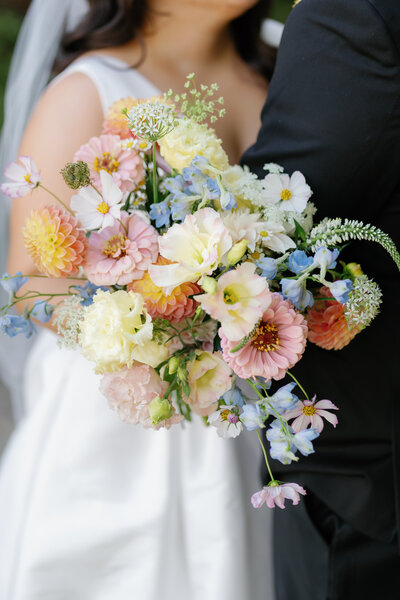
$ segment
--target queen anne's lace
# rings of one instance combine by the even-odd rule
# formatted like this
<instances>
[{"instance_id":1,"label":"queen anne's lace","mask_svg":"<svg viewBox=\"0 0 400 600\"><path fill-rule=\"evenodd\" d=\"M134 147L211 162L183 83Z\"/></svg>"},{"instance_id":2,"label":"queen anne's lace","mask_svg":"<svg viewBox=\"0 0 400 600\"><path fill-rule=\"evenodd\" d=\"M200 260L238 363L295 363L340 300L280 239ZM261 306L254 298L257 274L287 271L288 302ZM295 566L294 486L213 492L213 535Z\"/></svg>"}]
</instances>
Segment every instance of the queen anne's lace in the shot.
<instances>
[{"instance_id":1,"label":"queen anne's lace","mask_svg":"<svg viewBox=\"0 0 400 600\"><path fill-rule=\"evenodd\" d=\"M173 130L177 123L177 118L175 106L165 103L167 102L157 101L155 102L142 102L131 108L127 114L130 127L134 135L146 141L153 143L158 141Z\"/></svg>"},{"instance_id":2,"label":"queen anne's lace","mask_svg":"<svg viewBox=\"0 0 400 600\"><path fill-rule=\"evenodd\" d=\"M71 295L55 310L55 317L53 323L60 337L58 341L58 344L69 349L76 349L79 345L78 341L80 330L80 323L82 322L84 314L84 308L81 303L81 298L76 295Z\"/></svg>"}]
</instances>

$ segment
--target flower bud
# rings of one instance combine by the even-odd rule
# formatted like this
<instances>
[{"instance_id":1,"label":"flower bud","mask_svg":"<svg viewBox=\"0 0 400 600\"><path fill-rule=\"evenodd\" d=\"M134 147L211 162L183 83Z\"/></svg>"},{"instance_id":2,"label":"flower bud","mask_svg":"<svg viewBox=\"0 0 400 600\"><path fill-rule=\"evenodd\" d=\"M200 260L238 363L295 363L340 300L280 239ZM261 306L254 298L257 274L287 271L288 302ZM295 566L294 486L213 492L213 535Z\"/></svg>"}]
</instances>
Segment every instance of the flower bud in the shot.
<instances>
[{"instance_id":1,"label":"flower bud","mask_svg":"<svg viewBox=\"0 0 400 600\"><path fill-rule=\"evenodd\" d=\"M75 163L68 163L61 171L61 173L67 186L74 190L90 185L90 173L89 168L86 162L82 161L78 161Z\"/></svg>"},{"instance_id":2,"label":"flower bud","mask_svg":"<svg viewBox=\"0 0 400 600\"><path fill-rule=\"evenodd\" d=\"M227 262L228 266L232 266L238 263L247 251L248 244L248 240L244 239L235 244L228 253L227 258Z\"/></svg>"},{"instance_id":3,"label":"flower bud","mask_svg":"<svg viewBox=\"0 0 400 600\"><path fill-rule=\"evenodd\" d=\"M172 356L169 361L168 364L168 370L170 374L174 374L177 370L180 364L180 361L178 357L176 356Z\"/></svg>"},{"instance_id":4,"label":"flower bud","mask_svg":"<svg viewBox=\"0 0 400 600\"><path fill-rule=\"evenodd\" d=\"M345 269L348 274L352 277L355 278L359 277L363 275L363 271L360 265L354 262L346 264Z\"/></svg>"},{"instance_id":5,"label":"flower bud","mask_svg":"<svg viewBox=\"0 0 400 600\"><path fill-rule=\"evenodd\" d=\"M215 294L217 290L218 286L218 285L217 281L213 278L208 276L204 276L201 280L200 284L205 292L209 294Z\"/></svg>"},{"instance_id":6,"label":"flower bud","mask_svg":"<svg viewBox=\"0 0 400 600\"><path fill-rule=\"evenodd\" d=\"M158 396L157 396L149 403L148 408L151 422L153 426L156 426L162 422L172 417L173 413L173 409L168 399L162 399Z\"/></svg>"}]
</instances>

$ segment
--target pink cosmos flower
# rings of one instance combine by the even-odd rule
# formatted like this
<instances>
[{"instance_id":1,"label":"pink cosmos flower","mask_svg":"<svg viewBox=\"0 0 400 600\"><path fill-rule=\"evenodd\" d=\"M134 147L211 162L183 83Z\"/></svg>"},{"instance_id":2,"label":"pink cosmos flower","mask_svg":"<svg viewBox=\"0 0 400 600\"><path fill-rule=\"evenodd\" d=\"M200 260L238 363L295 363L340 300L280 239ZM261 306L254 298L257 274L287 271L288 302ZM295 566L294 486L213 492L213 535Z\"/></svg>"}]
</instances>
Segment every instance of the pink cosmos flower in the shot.
<instances>
[{"instance_id":1,"label":"pink cosmos flower","mask_svg":"<svg viewBox=\"0 0 400 600\"><path fill-rule=\"evenodd\" d=\"M158 258L158 234L154 227L145 222L141 217L136 214L129 216L125 213L122 218L122 223L116 222L112 226L104 228L101 232L93 232L89 239L89 248L85 266L85 270L89 280L96 285L125 285L136 279L141 279L151 264Z\"/></svg>"},{"instance_id":2,"label":"pink cosmos flower","mask_svg":"<svg viewBox=\"0 0 400 600\"><path fill-rule=\"evenodd\" d=\"M73 158L74 162L81 160L88 164L93 182L100 192L102 191L101 186L100 171L104 170L111 174L117 186L124 192L132 192L144 179L144 168L142 159L134 148L126 149L122 149L120 137L116 135L102 135L98 137L92 137L89 142L81 147L75 154Z\"/></svg>"},{"instance_id":3,"label":"pink cosmos flower","mask_svg":"<svg viewBox=\"0 0 400 600\"><path fill-rule=\"evenodd\" d=\"M30 190L34 189L39 185L41 178L35 163L31 157L27 156L19 156L18 159L21 164L17 162L11 162L6 168L4 172L5 176L12 180L2 184L1 187L2 192L11 198L16 198L25 196Z\"/></svg>"},{"instance_id":4,"label":"pink cosmos flower","mask_svg":"<svg viewBox=\"0 0 400 600\"><path fill-rule=\"evenodd\" d=\"M280 509L285 509L285 500L287 499L292 500L293 505L297 505L300 500L300 494L305 496L306 492L302 487L295 483L288 483L280 485L274 485L264 486L263 489L253 494L251 500L252 504L254 508L260 508L265 503L270 508L274 508L276 504Z\"/></svg>"},{"instance_id":5,"label":"pink cosmos flower","mask_svg":"<svg viewBox=\"0 0 400 600\"><path fill-rule=\"evenodd\" d=\"M321 433L324 427L323 417L335 427L337 426L338 420L336 415L329 412L325 409L338 410L338 407L334 405L331 401L326 399L316 402L316 396L314 396L312 400L299 401L295 407L284 414L285 420L294 419L291 425L295 433L306 429L309 425L320 433Z\"/></svg>"},{"instance_id":6,"label":"pink cosmos flower","mask_svg":"<svg viewBox=\"0 0 400 600\"><path fill-rule=\"evenodd\" d=\"M174 413L171 418L160 423L155 428L151 423L148 406L152 400L165 394L168 384L162 381L155 370L150 366L136 362L135 361L130 369L126 368L113 373L106 373L103 377L100 386L100 391L107 399L111 408L116 411L122 420L131 424L140 424L147 428L151 427L157 429L165 426L168 430L171 425L182 421L183 416Z\"/></svg>"},{"instance_id":7,"label":"pink cosmos flower","mask_svg":"<svg viewBox=\"0 0 400 600\"><path fill-rule=\"evenodd\" d=\"M220 328L219 332L224 359L238 376L244 379L260 376L268 380L272 378L276 380L282 379L290 368L299 361L305 349L307 334L307 326L304 317L299 313L295 311L290 301L284 300L280 294L275 292L272 296L271 304L264 313L258 326L250 340L239 350L235 352L230 352L237 346L237 342L228 340Z\"/></svg>"}]
</instances>

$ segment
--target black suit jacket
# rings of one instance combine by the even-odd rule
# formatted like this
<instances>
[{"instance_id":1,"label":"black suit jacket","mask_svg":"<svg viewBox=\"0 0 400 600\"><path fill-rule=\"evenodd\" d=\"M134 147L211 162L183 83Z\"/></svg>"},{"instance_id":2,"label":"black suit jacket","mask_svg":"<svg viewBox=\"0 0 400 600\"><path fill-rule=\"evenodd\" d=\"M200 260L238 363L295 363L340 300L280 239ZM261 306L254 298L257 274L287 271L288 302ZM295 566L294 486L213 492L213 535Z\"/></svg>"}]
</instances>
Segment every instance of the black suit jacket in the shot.
<instances>
[{"instance_id":1,"label":"black suit jacket","mask_svg":"<svg viewBox=\"0 0 400 600\"><path fill-rule=\"evenodd\" d=\"M286 24L275 71L262 115L262 125L257 142L244 156L243 163L263 177L263 163L274 161L283 165L287 172L302 171L315 192L313 199L318 208L317 221L326 216L355 218L375 224L391 235L400 247L400 0L303 0L293 10ZM392 541L400 522L399 481L400 455L400 275L390 257L377 244L358 242L350 245L343 256L361 263L366 273L375 278L383 290L384 300L381 313L369 328L359 334L348 347L340 351L326 351L310 344L294 371L310 394L330 399L339 406L339 424L335 431L329 423L315 444L316 453L287 467L274 463L275 472L286 481L293 479L307 485L329 506L360 531L377 539Z\"/></svg>"}]
</instances>

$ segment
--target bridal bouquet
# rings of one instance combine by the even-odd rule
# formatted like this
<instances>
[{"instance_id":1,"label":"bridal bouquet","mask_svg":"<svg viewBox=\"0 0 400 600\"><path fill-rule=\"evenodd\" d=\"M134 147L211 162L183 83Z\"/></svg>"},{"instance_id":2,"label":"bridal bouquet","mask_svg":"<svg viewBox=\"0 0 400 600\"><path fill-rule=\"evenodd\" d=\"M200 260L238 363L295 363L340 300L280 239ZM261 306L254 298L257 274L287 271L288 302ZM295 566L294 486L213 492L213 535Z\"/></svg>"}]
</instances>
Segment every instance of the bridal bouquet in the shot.
<instances>
[{"instance_id":1,"label":"bridal bouquet","mask_svg":"<svg viewBox=\"0 0 400 600\"><path fill-rule=\"evenodd\" d=\"M336 427L336 406L329 400L309 396L291 370L304 353L307 339L325 349L340 350L369 325L379 310L381 295L378 285L364 274L359 264L339 261L341 247L351 239L367 239L383 244L400 268L400 257L391 239L375 227L354 221L327 218L314 226L315 207L310 200L312 193L301 172L286 175L278 164L265 165L266 175L261 181L245 167L231 165L211 124L224 113L222 98L215 99L216 85L197 88L192 74L186 81L186 92L141 100L126 98L114 104L106 115L103 133L78 149L73 161L61 171L67 185L75 191L69 206L54 202L31 212L23 231L24 245L41 275L69 280L64 293L50 294L20 290L29 280L21 273L2 276L1 283L10 295L9 303L2 310L0 329L10 337L22 332L29 337L35 329L34 319L45 323L52 319L66 347L78 347L102 377L100 390L124 421L157 429L179 423L197 413L224 438L237 437L245 428L257 432L272 480L251 498L254 506L284 507L286 497L296 504L305 490L295 483L281 483L273 477L260 431L265 429L271 457L287 464L313 452L313 442L324 429L324 419ZM22 156L5 171L10 181L1 187L10 197L19 197L38 187L45 188L32 158ZM9 311L19 302L27 302L23 317ZM271 391L271 381L283 381L283 385Z\"/></svg>"}]
</instances>

